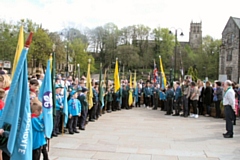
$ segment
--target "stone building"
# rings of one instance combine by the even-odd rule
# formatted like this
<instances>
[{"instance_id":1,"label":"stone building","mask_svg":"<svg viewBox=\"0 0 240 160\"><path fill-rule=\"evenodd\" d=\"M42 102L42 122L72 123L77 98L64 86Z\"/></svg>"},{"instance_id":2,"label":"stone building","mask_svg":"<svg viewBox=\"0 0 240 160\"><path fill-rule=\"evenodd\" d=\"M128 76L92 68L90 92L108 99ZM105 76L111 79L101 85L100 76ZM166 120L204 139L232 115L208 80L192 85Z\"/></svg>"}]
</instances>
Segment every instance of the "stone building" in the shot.
<instances>
[{"instance_id":1,"label":"stone building","mask_svg":"<svg viewBox=\"0 0 240 160\"><path fill-rule=\"evenodd\" d=\"M220 53L219 58L219 74L222 75L226 75L228 80L229 79L233 81L238 82L239 82L240 70L240 64L239 60L240 56L240 18L230 17L222 33L222 44Z\"/></svg>"},{"instance_id":2,"label":"stone building","mask_svg":"<svg viewBox=\"0 0 240 160\"><path fill-rule=\"evenodd\" d=\"M195 49L199 48L202 44L202 22L198 23L194 23L192 21L190 25L189 40L189 44L191 48Z\"/></svg>"}]
</instances>

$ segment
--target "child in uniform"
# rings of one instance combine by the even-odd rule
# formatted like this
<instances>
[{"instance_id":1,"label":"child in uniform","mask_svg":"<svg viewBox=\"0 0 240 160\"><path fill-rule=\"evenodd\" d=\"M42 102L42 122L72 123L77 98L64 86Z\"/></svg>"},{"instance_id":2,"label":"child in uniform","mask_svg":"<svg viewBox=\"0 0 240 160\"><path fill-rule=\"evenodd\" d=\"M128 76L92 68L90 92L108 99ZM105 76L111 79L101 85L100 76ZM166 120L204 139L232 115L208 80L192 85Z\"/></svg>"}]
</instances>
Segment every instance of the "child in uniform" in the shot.
<instances>
[{"instance_id":1,"label":"child in uniform","mask_svg":"<svg viewBox=\"0 0 240 160\"><path fill-rule=\"evenodd\" d=\"M36 97L32 102L31 106L31 110L32 114L31 113L32 123L33 143L33 148L32 159L35 160L40 160L42 146L46 144L46 142L44 134L44 124L43 120L40 115L41 115L42 111L42 104Z\"/></svg>"},{"instance_id":2,"label":"child in uniform","mask_svg":"<svg viewBox=\"0 0 240 160\"><path fill-rule=\"evenodd\" d=\"M78 118L81 114L81 104L79 100L77 99L78 95L78 92L76 90L72 90L70 94L71 98L68 102L68 109L69 119L68 124L69 134L80 133L78 132L76 127L77 127Z\"/></svg>"}]
</instances>

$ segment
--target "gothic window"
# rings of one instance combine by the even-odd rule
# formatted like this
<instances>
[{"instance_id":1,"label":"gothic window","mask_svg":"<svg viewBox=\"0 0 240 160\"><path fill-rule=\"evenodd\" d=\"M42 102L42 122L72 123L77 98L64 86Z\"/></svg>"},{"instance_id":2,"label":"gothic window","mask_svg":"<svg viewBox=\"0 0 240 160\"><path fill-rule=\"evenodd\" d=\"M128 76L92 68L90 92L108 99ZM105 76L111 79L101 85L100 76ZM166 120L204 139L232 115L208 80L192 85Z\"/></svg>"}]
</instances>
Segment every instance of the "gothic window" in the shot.
<instances>
[{"instance_id":1,"label":"gothic window","mask_svg":"<svg viewBox=\"0 0 240 160\"><path fill-rule=\"evenodd\" d=\"M228 44L232 44L232 38L230 33L227 37L229 39L227 40Z\"/></svg>"},{"instance_id":2,"label":"gothic window","mask_svg":"<svg viewBox=\"0 0 240 160\"><path fill-rule=\"evenodd\" d=\"M234 39L234 34L232 34L231 37L231 42L233 45Z\"/></svg>"},{"instance_id":3,"label":"gothic window","mask_svg":"<svg viewBox=\"0 0 240 160\"><path fill-rule=\"evenodd\" d=\"M232 71L232 67L226 67L226 72L228 81L229 80L231 80Z\"/></svg>"},{"instance_id":4,"label":"gothic window","mask_svg":"<svg viewBox=\"0 0 240 160\"><path fill-rule=\"evenodd\" d=\"M232 50L229 50L227 53L227 61L232 61Z\"/></svg>"}]
</instances>

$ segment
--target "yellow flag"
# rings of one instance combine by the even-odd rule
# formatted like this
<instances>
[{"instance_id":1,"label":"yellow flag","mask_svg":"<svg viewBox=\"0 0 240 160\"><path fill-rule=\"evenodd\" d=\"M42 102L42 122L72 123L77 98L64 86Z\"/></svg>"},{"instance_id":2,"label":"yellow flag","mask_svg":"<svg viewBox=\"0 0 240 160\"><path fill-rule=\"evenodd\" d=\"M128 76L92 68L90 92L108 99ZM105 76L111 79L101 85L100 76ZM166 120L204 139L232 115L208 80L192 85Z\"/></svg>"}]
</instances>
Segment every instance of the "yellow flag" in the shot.
<instances>
[{"instance_id":1,"label":"yellow flag","mask_svg":"<svg viewBox=\"0 0 240 160\"><path fill-rule=\"evenodd\" d=\"M93 106L93 99L92 101L93 97L93 94L91 81L90 68L90 61L88 64L87 79L86 88L87 86L88 92L87 97L89 108L90 110Z\"/></svg>"},{"instance_id":2,"label":"yellow flag","mask_svg":"<svg viewBox=\"0 0 240 160\"><path fill-rule=\"evenodd\" d=\"M129 106L131 106L133 102L132 89L132 75L130 71L130 83L129 88L130 86L129 92L129 96L128 100Z\"/></svg>"},{"instance_id":3,"label":"yellow flag","mask_svg":"<svg viewBox=\"0 0 240 160\"><path fill-rule=\"evenodd\" d=\"M136 88L137 87L136 76L136 72L135 70L134 77L134 84L133 88Z\"/></svg>"},{"instance_id":4,"label":"yellow flag","mask_svg":"<svg viewBox=\"0 0 240 160\"><path fill-rule=\"evenodd\" d=\"M114 74L114 84L115 88L114 86L114 92L116 93L120 88L119 72L118 71L118 60L116 59L115 69Z\"/></svg>"},{"instance_id":5,"label":"yellow flag","mask_svg":"<svg viewBox=\"0 0 240 160\"><path fill-rule=\"evenodd\" d=\"M163 81L163 85L165 86L163 86L165 89L166 85L166 78L163 67L162 63L161 56L159 56L160 60L160 67L162 75Z\"/></svg>"},{"instance_id":6,"label":"yellow flag","mask_svg":"<svg viewBox=\"0 0 240 160\"><path fill-rule=\"evenodd\" d=\"M24 46L24 37L23 30L23 26L21 26L20 29L19 33L18 42L16 49L14 60L12 70L11 76L12 78L16 69L17 64L21 53Z\"/></svg>"}]
</instances>

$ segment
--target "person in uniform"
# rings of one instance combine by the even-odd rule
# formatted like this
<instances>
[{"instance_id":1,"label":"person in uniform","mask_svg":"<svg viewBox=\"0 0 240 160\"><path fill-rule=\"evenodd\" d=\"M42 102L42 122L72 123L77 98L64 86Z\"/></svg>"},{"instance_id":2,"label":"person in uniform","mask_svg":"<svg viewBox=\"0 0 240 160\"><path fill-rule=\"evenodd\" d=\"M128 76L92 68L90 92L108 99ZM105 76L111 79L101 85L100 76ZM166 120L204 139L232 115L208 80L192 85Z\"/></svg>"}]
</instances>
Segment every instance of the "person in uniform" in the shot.
<instances>
[{"instance_id":1,"label":"person in uniform","mask_svg":"<svg viewBox=\"0 0 240 160\"><path fill-rule=\"evenodd\" d=\"M63 98L61 94L61 91L63 87L60 85L55 85L56 93L56 103L55 101L56 107L56 114L54 122L54 127L52 135L53 136L57 137L57 134L60 134L59 130L60 126L61 112L62 114L63 106Z\"/></svg>"},{"instance_id":2,"label":"person in uniform","mask_svg":"<svg viewBox=\"0 0 240 160\"><path fill-rule=\"evenodd\" d=\"M145 97L146 101L146 107L149 108L151 101L152 90L150 86L150 81L147 81L147 84L144 90Z\"/></svg>"},{"instance_id":3,"label":"person in uniform","mask_svg":"<svg viewBox=\"0 0 240 160\"><path fill-rule=\"evenodd\" d=\"M79 129L81 130L85 130L85 126L87 123L87 121L88 107L87 95L88 89L84 87L81 92L78 96L78 100L80 101L81 105L81 115L79 119Z\"/></svg>"},{"instance_id":4,"label":"person in uniform","mask_svg":"<svg viewBox=\"0 0 240 160\"><path fill-rule=\"evenodd\" d=\"M166 93L166 98L167 102L166 107L167 105L167 111L165 115L171 115L172 113L173 102L174 94L173 90L171 86L172 85L168 85Z\"/></svg>"},{"instance_id":5,"label":"person in uniform","mask_svg":"<svg viewBox=\"0 0 240 160\"><path fill-rule=\"evenodd\" d=\"M68 102L68 126L69 134L79 133L79 131L77 131L78 116L79 118L81 114L81 104L79 100L77 99L78 95L78 94L77 90L72 90L70 94L70 98L71 97L69 101Z\"/></svg>"},{"instance_id":6,"label":"person in uniform","mask_svg":"<svg viewBox=\"0 0 240 160\"><path fill-rule=\"evenodd\" d=\"M179 116L181 105L182 94L180 86L180 82L176 82L176 86L174 98L175 108L175 114L172 115L174 116Z\"/></svg>"}]
</instances>

